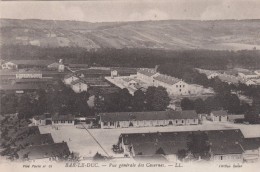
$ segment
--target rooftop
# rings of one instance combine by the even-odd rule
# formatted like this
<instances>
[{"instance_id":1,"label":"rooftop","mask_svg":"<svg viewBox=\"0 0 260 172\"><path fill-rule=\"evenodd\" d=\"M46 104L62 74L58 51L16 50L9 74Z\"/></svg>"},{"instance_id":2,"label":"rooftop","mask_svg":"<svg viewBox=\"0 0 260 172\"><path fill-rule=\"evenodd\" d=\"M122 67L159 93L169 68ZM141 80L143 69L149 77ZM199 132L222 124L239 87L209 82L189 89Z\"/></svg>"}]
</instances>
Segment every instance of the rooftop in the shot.
<instances>
[{"instance_id":1,"label":"rooftop","mask_svg":"<svg viewBox=\"0 0 260 172\"><path fill-rule=\"evenodd\" d=\"M17 65L33 65L42 66L46 66L55 62L56 61L50 60L12 60L8 62L11 62Z\"/></svg>"},{"instance_id":2,"label":"rooftop","mask_svg":"<svg viewBox=\"0 0 260 172\"><path fill-rule=\"evenodd\" d=\"M260 137L257 137L253 138L245 138L241 144L244 150L252 150L259 149L260 147Z\"/></svg>"},{"instance_id":3,"label":"rooftop","mask_svg":"<svg viewBox=\"0 0 260 172\"><path fill-rule=\"evenodd\" d=\"M227 116L228 115L227 111L221 110L217 110L219 111L212 111L211 113L215 116Z\"/></svg>"},{"instance_id":4,"label":"rooftop","mask_svg":"<svg viewBox=\"0 0 260 172\"><path fill-rule=\"evenodd\" d=\"M85 81L81 79L77 79L73 81L72 80L71 85L75 85L79 83L84 83L85 85Z\"/></svg>"},{"instance_id":5,"label":"rooftop","mask_svg":"<svg viewBox=\"0 0 260 172\"><path fill-rule=\"evenodd\" d=\"M191 131L169 132L165 132L143 133L124 133L120 135L120 139L123 139L124 144L129 145L129 144L133 145L133 148L136 154L149 155L154 155L160 148L166 154L175 154L181 149L187 149L188 136L191 134L197 134L200 132L206 133L208 137L208 140L210 143L211 150L213 154L240 154L244 151L239 144L243 141L244 137L240 130L236 129L229 129L227 130L219 130L197 131Z\"/></svg>"},{"instance_id":6,"label":"rooftop","mask_svg":"<svg viewBox=\"0 0 260 172\"><path fill-rule=\"evenodd\" d=\"M157 72L153 69L143 68L141 68L137 70L137 72L150 77L156 74Z\"/></svg>"},{"instance_id":7,"label":"rooftop","mask_svg":"<svg viewBox=\"0 0 260 172\"><path fill-rule=\"evenodd\" d=\"M177 119L198 119L198 115L195 111L191 110L186 110L188 111L161 111L143 112L123 112L105 113L100 113L101 121L105 121L107 122L114 121L112 122L119 121L134 121L153 120L158 120Z\"/></svg>"},{"instance_id":8,"label":"rooftop","mask_svg":"<svg viewBox=\"0 0 260 172\"><path fill-rule=\"evenodd\" d=\"M69 121L67 120L73 121L74 120L74 116L70 114L68 115L54 115L52 118L53 121L60 121L62 120L67 121L65 120Z\"/></svg>"},{"instance_id":9,"label":"rooftop","mask_svg":"<svg viewBox=\"0 0 260 172\"><path fill-rule=\"evenodd\" d=\"M27 146L43 145L45 144L53 144L54 142L52 137L50 133L46 134L41 134L31 135L25 138L26 139L19 140L15 142L15 145L20 146L18 145Z\"/></svg>"},{"instance_id":10,"label":"rooftop","mask_svg":"<svg viewBox=\"0 0 260 172\"><path fill-rule=\"evenodd\" d=\"M70 153L68 146L66 142L61 142L63 143L56 143L52 144L44 145L33 146L27 147L24 149L22 149L19 151L17 153L20 159L26 158L25 157L25 155L28 154L28 159L32 160L37 159L41 159L46 158L66 155Z\"/></svg>"},{"instance_id":11,"label":"rooftop","mask_svg":"<svg viewBox=\"0 0 260 172\"><path fill-rule=\"evenodd\" d=\"M182 81L180 79L173 77L165 75L159 74L159 75L154 77L154 79L165 83L171 85L173 85L179 82L180 81Z\"/></svg>"}]
</instances>

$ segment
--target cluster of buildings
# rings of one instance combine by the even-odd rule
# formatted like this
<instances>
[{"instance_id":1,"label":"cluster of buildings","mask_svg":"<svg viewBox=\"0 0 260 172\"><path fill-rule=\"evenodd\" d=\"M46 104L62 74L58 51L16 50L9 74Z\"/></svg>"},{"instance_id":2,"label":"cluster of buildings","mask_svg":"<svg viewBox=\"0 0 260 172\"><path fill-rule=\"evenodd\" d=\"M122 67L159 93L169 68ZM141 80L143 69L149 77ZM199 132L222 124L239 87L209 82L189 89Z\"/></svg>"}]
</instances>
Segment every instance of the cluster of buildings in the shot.
<instances>
[{"instance_id":1,"label":"cluster of buildings","mask_svg":"<svg viewBox=\"0 0 260 172\"><path fill-rule=\"evenodd\" d=\"M158 154L163 155L165 159L172 162L176 162L178 159L178 152L182 150L188 150L188 145L190 135L198 135L202 133L206 135L206 141L209 147L209 152L210 156L209 159L216 161L225 162L229 161L236 162L254 162L258 160L260 155L260 138L244 138L242 132L238 129L229 129L227 130L219 130L197 131L164 132L144 133L122 133L119 138L118 143L119 147L123 152L125 156L136 157L150 157Z\"/></svg>"},{"instance_id":2,"label":"cluster of buildings","mask_svg":"<svg viewBox=\"0 0 260 172\"><path fill-rule=\"evenodd\" d=\"M101 113L99 114L100 120L100 124L101 128L120 128L139 127L145 127L166 126L188 125L198 125L199 123L199 119L198 114L194 111L154 111L152 112L123 112Z\"/></svg>"},{"instance_id":3,"label":"cluster of buildings","mask_svg":"<svg viewBox=\"0 0 260 172\"><path fill-rule=\"evenodd\" d=\"M252 85L260 85L260 74L259 70L253 71L246 69L239 68L235 68L231 70L223 71L218 71L208 70L196 68L196 69L198 72L206 75L208 79L211 79L217 77L222 81L227 83L230 84L234 84L236 85L240 83L246 84L247 86Z\"/></svg>"},{"instance_id":4,"label":"cluster of buildings","mask_svg":"<svg viewBox=\"0 0 260 172\"><path fill-rule=\"evenodd\" d=\"M13 61L2 62L1 66L0 75L1 82L0 86L0 90L3 91L8 91L18 93L23 93L29 91L34 91L40 89L45 89L48 85L52 84L54 80L61 77L65 74L64 69L65 67L61 60L58 62L47 60L11 60Z\"/></svg>"},{"instance_id":5,"label":"cluster of buildings","mask_svg":"<svg viewBox=\"0 0 260 172\"><path fill-rule=\"evenodd\" d=\"M214 93L212 89L205 88L202 86L194 84L189 84L180 79L162 74L161 74L154 69L142 68L137 70L137 74L136 75L124 76L118 76L116 71L112 71L111 73L111 77L106 77L107 80L121 88L126 88L130 91L129 92L133 94L133 92L139 89L145 89L150 86L154 86L156 87L161 86L165 88L170 95L181 96L193 95L204 94L210 94Z\"/></svg>"},{"instance_id":6,"label":"cluster of buildings","mask_svg":"<svg viewBox=\"0 0 260 172\"><path fill-rule=\"evenodd\" d=\"M14 148L19 148L17 152L16 152L18 156L18 160L26 160L32 162L34 162L40 160L40 162L45 162L56 161L65 157L68 157L71 153L68 146L66 142L55 143L50 133L42 134L40 134L39 128L36 126L31 126L33 127L28 127L22 128L18 131L15 137L16 139L12 146Z\"/></svg>"},{"instance_id":7,"label":"cluster of buildings","mask_svg":"<svg viewBox=\"0 0 260 172\"><path fill-rule=\"evenodd\" d=\"M46 69L58 70L60 72L64 72L65 67L63 63L61 63L62 61L61 59L59 63L58 63L54 61L50 60L10 60L12 61L7 61L2 63L1 66L2 69L11 69L13 70L25 68L37 68Z\"/></svg>"},{"instance_id":8,"label":"cluster of buildings","mask_svg":"<svg viewBox=\"0 0 260 172\"><path fill-rule=\"evenodd\" d=\"M235 115L229 114L225 111L221 110L217 111L212 111L209 115L205 115L197 114L195 110L191 110L177 111L169 110L167 111L157 111L135 112L119 112L99 113L95 116L81 117L76 117L72 115L55 115L51 116L50 114L46 114L38 116L35 116L31 119L32 123L31 125L36 126L52 125L56 126L61 125L74 125L80 123L88 124L86 128L92 128L94 124L99 124L101 129L126 128L152 127L167 126L177 126L194 125L198 125L204 120L210 120L213 122L232 122L237 119L243 119L245 115Z\"/></svg>"},{"instance_id":9,"label":"cluster of buildings","mask_svg":"<svg viewBox=\"0 0 260 172\"><path fill-rule=\"evenodd\" d=\"M86 91L91 87L109 87L110 85L101 77L89 77L84 74L81 72L74 72L64 76L63 82L68 86L71 87L72 90L77 93L82 93L80 92ZM87 72L89 73L89 69Z\"/></svg>"}]
</instances>

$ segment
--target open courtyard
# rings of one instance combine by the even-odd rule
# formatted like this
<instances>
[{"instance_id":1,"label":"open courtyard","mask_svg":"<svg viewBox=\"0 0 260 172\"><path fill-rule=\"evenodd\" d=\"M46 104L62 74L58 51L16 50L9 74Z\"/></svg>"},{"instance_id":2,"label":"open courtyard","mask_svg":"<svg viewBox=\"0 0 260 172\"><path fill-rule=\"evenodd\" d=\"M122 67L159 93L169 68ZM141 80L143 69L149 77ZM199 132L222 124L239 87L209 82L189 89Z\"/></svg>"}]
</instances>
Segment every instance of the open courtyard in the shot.
<instances>
[{"instance_id":1,"label":"open courtyard","mask_svg":"<svg viewBox=\"0 0 260 172\"><path fill-rule=\"evenodd\" d=\"M82 126L78 125L74 126L64 126L54 127L50 125L44 126L39 127L41 133L51 133L53 138L55 142L60 142L64 141L68 144L70 151L74 152L79 153L80 157L87 159L92 157L98 152L105 156L118 157L118 158L123 157L123 154L115 154L112 150L112 145L117 143L119 137L121 133L132 133L155 132L160 132L183 131L208 130L231 129L241 129L241 130L245 137L260 137L260 125L251 125L228 123L214 123L210 121L204 121L202 125L179 126L155 127L130 128L106 129L86 129Z\"/></svg>"}]
</instances>

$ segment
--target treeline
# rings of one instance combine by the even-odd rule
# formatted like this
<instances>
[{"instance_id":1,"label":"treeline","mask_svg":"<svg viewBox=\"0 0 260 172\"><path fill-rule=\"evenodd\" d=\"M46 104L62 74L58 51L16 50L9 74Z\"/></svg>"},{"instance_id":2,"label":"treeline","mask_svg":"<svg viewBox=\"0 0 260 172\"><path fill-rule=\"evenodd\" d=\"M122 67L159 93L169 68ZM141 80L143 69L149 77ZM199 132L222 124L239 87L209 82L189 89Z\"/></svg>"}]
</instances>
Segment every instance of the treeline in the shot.
<instances>
[{"instance_id":1,"label":"treeline","mask_svg":"<svg viewBox=\"0 0 260 172\"><path fill-rule=\"evenodd\" d=\"M222 109L226 110L230 113L237 114L260 114L260 91L259 87L255 86L237 85L238 86L232 85L230 85L221 81L217 78L210 80L211 84L210 85L214 90L215 91L215 95L213 97L209 97L203 101L202 99L191 100L187 98L185 98L181 101L181 105L182 109L187 110L195 110L199 113L209 113L213 110L218 110ZM250 95L253 100L252 106L240 100L238 96L241 92ZM247 89L243 88L247 86ZM233 91L236 90L237 92Z\"/></svg>"},{"instance_id":2,"label":"treeline","mask_svg":"<svg viewBox=\"0 0 260 172\"><path fill-rule=\"evenodd\" d=\"M109 94L105 96L104 97L98 94L95 97L95 108L96 112L126 112L133 111L137 112L144 111L164 111L170 103L170 99L168 94L165 88L161 87L156 87L150 86L145 92L141 90L138 90L134 92L134 96L133 94L132 96L126 88L122 89L118 92Z\"/></svg>"},{"instance_id":3,"label":"treeline","mask_svg":"<svg viewBox=\"0 0 260 172\"><path fill-rule=\"evenodd\" d=\"M135 67L154 67L155 65L172 64L183 66L183 65L208 69L225 69L228 67L232 67L237 66L249 68L260 68L260 51L256 50L228 51L202 50L169 50L147 49L128 48L116 49L105 48L101 49L90 50L79 47L69 47L49 48L45 48L28 45L2 45L1 52L1 57L4 59L51 59L56 60L62 58L68 63L85 63L94 66L112 66Z\"/></svg>"},{"instance_id":4,"label":"treeline","mask_svg":"<svg viewBox=\"0 0 260 172\"><path fill-rule=\"evenodd\" d=\"M18 113L19 119L28 119L36 115L41 115L45 113L58 114L64 115L69 114L80 116L84 116L93 115L93 110L88 106L87 101L89 100L89 96L88 92L76 93L70 88L66 87L63 83L59 83L58 86L50 88L46 90L41 89L34 92L26 93L22 94L8 93L2 92L1 95L1 112L0 110L1 115L6 114Z\"/></svg>"},{"instance_id":5,"label":"treeline","mask_svg":"<svg viewBox=\"0 0 260 172\"><path fill-rule=\"evenodd\" d=\"M223 82L217 77L212 79L208 79L206 75L200 73L196 70L190 65L181 65L177 63L176 64L172 63L167 63L169 64L164 64L159 66L158 69L159 72L164 74L183 79L185 82L195 84L201 85L207 88L210 87L214 89L216 91L224 91L229 92L233 91L237 93L245 95L251 98L258 96L260 96L260 86L256 85L251 85L247 86L247 85L243 83L233 84L228 84L224 82ZM223 89L221 90L218 89Z\"/></svg>"}]
</instances>

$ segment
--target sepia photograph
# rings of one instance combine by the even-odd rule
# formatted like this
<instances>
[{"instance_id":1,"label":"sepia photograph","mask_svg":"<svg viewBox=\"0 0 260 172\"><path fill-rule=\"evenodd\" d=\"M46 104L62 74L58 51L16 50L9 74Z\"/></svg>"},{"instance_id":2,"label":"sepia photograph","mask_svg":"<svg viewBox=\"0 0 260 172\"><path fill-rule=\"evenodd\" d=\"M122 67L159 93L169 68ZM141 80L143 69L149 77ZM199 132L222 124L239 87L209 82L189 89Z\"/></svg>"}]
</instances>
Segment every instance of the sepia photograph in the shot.
<instances>
[{"instance_id":1,"label":"sepia photograph","mask_svg":"<svg viewBox=\"0 0 260 172\"><path fill-rule=\"evenodd\" d=\"M43 1L3 0L0 4L0 171L5 172L75 171L184 171L190 172L202 171L257 172L260 168L260 0L115 0L55 1L47 0Z\"/></svg>"}]
</instances>

